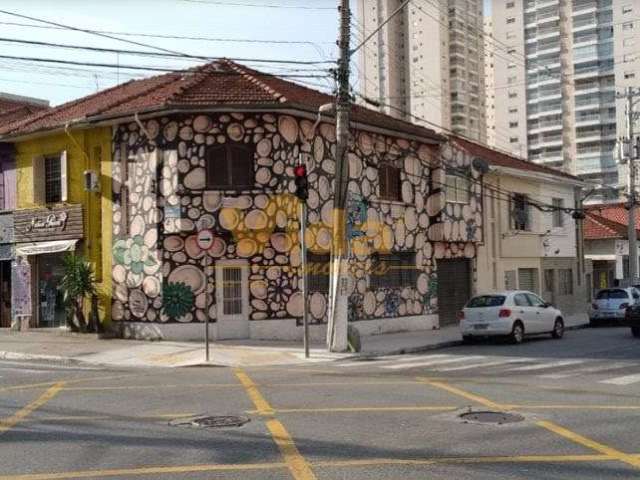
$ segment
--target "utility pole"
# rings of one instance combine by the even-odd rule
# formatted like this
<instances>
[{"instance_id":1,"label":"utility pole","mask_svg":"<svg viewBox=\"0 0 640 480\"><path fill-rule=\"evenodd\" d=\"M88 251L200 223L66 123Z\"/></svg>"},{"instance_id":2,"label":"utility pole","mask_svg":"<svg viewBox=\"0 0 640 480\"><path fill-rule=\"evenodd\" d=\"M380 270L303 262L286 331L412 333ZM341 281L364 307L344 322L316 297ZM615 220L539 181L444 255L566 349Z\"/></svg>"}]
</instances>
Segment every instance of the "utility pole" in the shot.
<instances>
[{"instance_id":1,"label":"utility pole","mask_svg":"<svg viewBox=\"0 0 640 480\"><path fill-rule=\"evenodd\" d=\"M333 231L331 257L330 282L330 303L327 333L327 346L330 351L341 352L347 350L348 284L348 278L346 226L346 203L348 180L348 167L347 154L349 146L349 124L350 102L349 92L350 60L350 13L349 0L340 0L339 14L340 18L340 24L338 44L340 53L338 62L337 77L336 122L336 165L335 192L333 210Z\"/></svg>"},{"instance_id":2,"label":"utility pole","mask_svg":"<svg viewBox=\"0 0 640 480\"><path fill-rule=\"evenodd\" d=\"M634 137L634 122L636 116L634 112L634 97L639 96L640 92L634 92L633 87L627 87L626 96L627 132L627 136L624 141L628 146L628 178L629 186L628 233L629 275L630 285L633 285L638 277L638 253L636 216L637 198L637 173L636 160L638 160L638 155L636 141Z\"/></svg>"}]
</instances>

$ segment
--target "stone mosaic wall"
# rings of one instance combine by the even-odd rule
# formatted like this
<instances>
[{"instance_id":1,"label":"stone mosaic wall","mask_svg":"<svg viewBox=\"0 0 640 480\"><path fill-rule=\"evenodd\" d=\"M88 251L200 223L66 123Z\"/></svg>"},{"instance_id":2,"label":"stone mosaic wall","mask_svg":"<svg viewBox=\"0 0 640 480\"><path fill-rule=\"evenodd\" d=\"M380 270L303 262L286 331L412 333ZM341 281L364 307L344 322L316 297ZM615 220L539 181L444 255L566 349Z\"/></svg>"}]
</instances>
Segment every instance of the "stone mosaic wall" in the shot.
<instances>
[{"instance_id":1,"label":"stone mosaic wall","mask_svg":"<svg viewBox=\"0 0 640 480\"><path fill-rule=\"evenodd\" d=\"M114 130L114 164L113 173L114 283L113 320L169 322L203 322L208 309L211 319L216 318L214 269L205 272L204 255L195 245L198 228L212 228L216 239L208 254L214 259L246 259L249 266L249 319L300 318L304 301L299 290L300 253L293 168L302 154L307 161L309 183L307 246L316 253L328 252L331 241L334 173L335 127L323 123L313 132L313 122L286 115L235 113L150 119L144 122L144 133L136 123L121 125ZM437 258L475 257L475 243L481 239L480 183L472 183L469 205L446 205L442 188L446 177L435 147L357 130L350 151L349 211L352 255L351 320L436 313ZM232 142L255 146L255 189L239 192L206 190L205 156L207 147ZM416 284L399 289L370 290L369 279L375 270L372 252L414 251L418 272ZM401 201L379 201L378 166L386 162L401 170ZM326 322L327 297L316 291L309 297L312 322ZM442 152L448 164L471 169L469 157L446 148ZM123 166L120 156L127 155L129 178L126 191L122 186ZM210 292L207 306L205 288Z\"/></svg>"}]
</instances>

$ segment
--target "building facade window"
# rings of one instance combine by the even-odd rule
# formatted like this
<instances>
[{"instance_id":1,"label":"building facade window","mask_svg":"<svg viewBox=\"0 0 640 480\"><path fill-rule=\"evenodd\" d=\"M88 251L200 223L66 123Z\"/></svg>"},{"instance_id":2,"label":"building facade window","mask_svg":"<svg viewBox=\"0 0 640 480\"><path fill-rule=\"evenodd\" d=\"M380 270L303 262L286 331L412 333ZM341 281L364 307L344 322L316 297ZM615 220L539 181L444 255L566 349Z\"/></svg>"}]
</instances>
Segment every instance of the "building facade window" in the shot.
<instances>
[{"instance_id":1,"label":"building facade window","mask_svg":"<svg viewBox=\"0 0 640 480\"><path fill-rule=\"evenodd\" d=\"M307 273L308 289L311 292L329 293L330 254L320 254L311 252L307 252L307 261L308 269Z\"/></svg>"},{"instance_id":2,"label":"building facade window","mask_svg":"<svg viewBox=\"0 0 640 480\"><path fill-rule=\"evenodd\" d=\"M384 164L379 166L378 170L379 178L380 198L385 200L396 201L401 201L401 188L400 169L391 165Z\"/></svg>"},{"instance_id":3,"label":"building facade window","mask_svg":"<svg viewBox=\"0 0 640 480\"><path fill-rule=\"evenodd\" d=\"M57 203L62 201L62 187L61 183L62 177L61 159L58 155L54 157L46 157L44 160L45 186L45 203Z\"/></svg>"},{"instance_id":4,"label":"building facade window","mask_svg":"<svg viewBox=\"0 0 640 480\"><path fill-rule=\"evenodd\" d=\"M469 203L470 199L470 181L468 176L468 172L457 170L447 172L446 177L445 193L447 202L458 203Z\"/></svg>"},{"instance_id":5,"label":"building facade window","mask_svg":"<svg viewBox=\"0 0 640 480\"><path fill-rule=\"evenodd\" d=\"M552 204L554 208L552 213L553 217L552 218L552 226L555 228L559 228L563 227L564 223L564 213L562 209L564 206L564 200L559 198L552 198Z\"/></svg>"},{"instance_id":6,"label":"building facade window","mask_svg":"<svg viewBox=\"0 0 640 480\"><path fill-rule=\"evenodd\" d=\"M512 195L511 204L511 225L514 230L525 231L529 231L531 226L529 204L526 195L517 193Z\"/></svg>"},{"instance_id":7,"label":"building facade window","mask_svg":"<svg viewBox=\"0 0 640 480\"><path fill-rule=\"evenodd\" d=\"M224 145L209 148L206 153L206 187L210 189L215 189L236 190L253 188L255 184L254 173L254 151L250 147L239 144L228 143Z\"/></svg>"},{"instance_id":8,"label":"building facade window","mask_svg":"<svg viewBox=\"0 0 640 480\"><path fill-rule=\"evenodd\" d=\"M558 291L559 295L573 295L573 274L572 269L558 269Z\"/></svg>"},{"instance_id":9,"label":"building facade window","mask_svg":"<svg viewBox=\"0 0 640 480\"><path fill-rule=\"evenodd\" d=\"M397 252L388 254L379 254L370 276L370 286L372 289L385 288L402 288L415 286L417 279L418 272L416 267L415 252Z\"/></svg>"}]
</instances>

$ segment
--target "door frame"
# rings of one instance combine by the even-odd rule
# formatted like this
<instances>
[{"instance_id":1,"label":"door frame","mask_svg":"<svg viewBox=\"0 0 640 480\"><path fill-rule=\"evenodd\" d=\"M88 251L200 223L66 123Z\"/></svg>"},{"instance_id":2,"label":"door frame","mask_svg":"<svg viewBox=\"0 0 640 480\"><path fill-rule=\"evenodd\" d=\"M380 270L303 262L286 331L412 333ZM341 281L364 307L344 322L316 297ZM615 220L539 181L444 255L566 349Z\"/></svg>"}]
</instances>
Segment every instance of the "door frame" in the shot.
<instances>
[{"instance_id":1,"label":"door frame","mask_svg":"<svg viewBox=\"0 0 640 480\"><path fill-rule=\"evenodd\" d=\"M247 260L241 259L219 259L214 263L216 312L217 332L217 339L236 339L249 338L250 331L249 326L249 286L248 282L249 272L249 264ZM223 312L223 289L222 285L223 281L222 273L225 267L230 267L241 268L242 310L241 314L225 315Z\"/></svg>"}]
</instances>

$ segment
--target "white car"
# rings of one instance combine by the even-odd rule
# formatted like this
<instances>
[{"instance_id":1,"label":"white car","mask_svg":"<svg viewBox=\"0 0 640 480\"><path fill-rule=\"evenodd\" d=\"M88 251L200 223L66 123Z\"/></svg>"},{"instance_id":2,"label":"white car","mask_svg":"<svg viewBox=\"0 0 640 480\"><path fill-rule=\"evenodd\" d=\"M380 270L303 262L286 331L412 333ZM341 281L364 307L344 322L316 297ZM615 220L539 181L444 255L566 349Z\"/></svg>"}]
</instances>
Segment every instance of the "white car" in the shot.
<instances>
[{"instance_id":1,"label":"white car","mask_svg":"<svg viewBox=\"0 0 640 480\"><path fill-rule=\"evenodd\" d=\"M592 326L603 320L624 320L627 307L636 305L640 299L640 293L635 287L615 287L601 290L597 292L592 304L589 319Z\"/></svg>"},{"instance_id":2,"label":"white car","mask_svg":"<svg viewBox=\"0 0 640 480\"><path fill-rule=\"evenodd\" d=\"M469 342L475 337L500 336L509 336L513 343L521 343L526 335L550 333L553 338L562 338L564 331L564 323L561 311L553 307L534 293L527 291L506 291L502 292L474 296L458 314L462 336L465 342Z\"/></svg>"}]
</instances>

